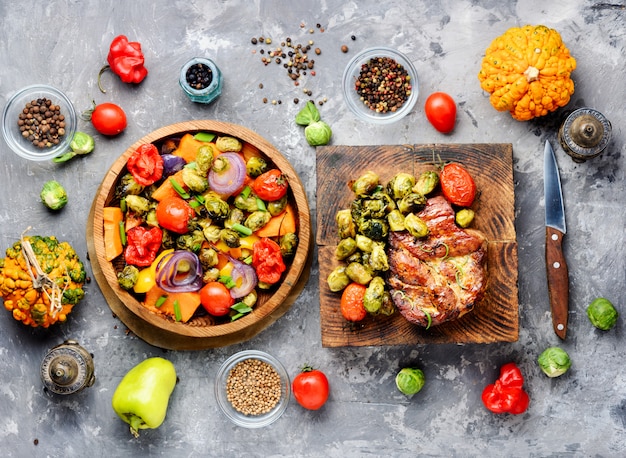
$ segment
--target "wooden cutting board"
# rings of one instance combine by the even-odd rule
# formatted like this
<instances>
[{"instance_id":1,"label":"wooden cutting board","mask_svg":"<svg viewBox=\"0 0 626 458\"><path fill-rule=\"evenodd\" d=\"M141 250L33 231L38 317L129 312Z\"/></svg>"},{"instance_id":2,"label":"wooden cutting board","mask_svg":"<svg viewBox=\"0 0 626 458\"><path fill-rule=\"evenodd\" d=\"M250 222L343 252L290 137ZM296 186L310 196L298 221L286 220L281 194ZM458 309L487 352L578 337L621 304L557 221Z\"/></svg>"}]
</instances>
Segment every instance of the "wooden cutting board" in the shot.
<instances>
[{"instance_id":1,"label":"wooden cutting board","mask_svg":"<svg viewBox=\"0 0 626 458\"><path fill-rule=\"evenodd\" d=\"M326 146L317 148L317 220L316 243L318 247L321 329L323 347L403 345L433 343L479 343L512 342L518 339L519 324L518 285L518 257L514 218L514 192L511 144L427 144L421 145L367 146ZM426 330L407 321L397 312L388 317L370 316L356 324L347 322L340 313L340 294L329 291L326 281L329 274L340 262L333 256L338 240L335 219L336 211L349 207L355 196L346 184L368 170L377 172L384 184L400 171L410 172L417 176L423 171L447 162L458 162L468 170L476 182L478 194L472 208L477 213L471 227L484 232L488 240L488 285L485 296L470 313L459 319Z\"/></svg>"}]
</instances>

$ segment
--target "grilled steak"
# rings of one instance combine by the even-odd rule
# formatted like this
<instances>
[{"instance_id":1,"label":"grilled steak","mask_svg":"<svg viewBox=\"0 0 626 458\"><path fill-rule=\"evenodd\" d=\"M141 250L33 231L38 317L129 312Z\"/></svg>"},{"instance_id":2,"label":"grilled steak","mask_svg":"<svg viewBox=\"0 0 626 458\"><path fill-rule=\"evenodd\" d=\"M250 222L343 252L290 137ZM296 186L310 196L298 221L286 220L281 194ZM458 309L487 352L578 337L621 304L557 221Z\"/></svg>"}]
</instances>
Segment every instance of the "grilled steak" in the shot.
<instances>
[{"instance_id":1,"label":"grilled steak","mask_svg":"<svg viewBox=\"0 0 626 458\"><path fill-rule=\"evenodd\" d=\"M429 229L429 235L422 239L417 239L405 231L399 232L390 232L387 247L390 268L387 281L393 301L399 311L409 322L425 327L456 319L471 311L475 303L483 297L487 281L486 261L487 257L487 245L485 236L479 231L470 229L462 229L455 224L455 213L444 197L433 197L428 200L425 208L417 215L426 222Z\"/></svg>"}]
</instances>

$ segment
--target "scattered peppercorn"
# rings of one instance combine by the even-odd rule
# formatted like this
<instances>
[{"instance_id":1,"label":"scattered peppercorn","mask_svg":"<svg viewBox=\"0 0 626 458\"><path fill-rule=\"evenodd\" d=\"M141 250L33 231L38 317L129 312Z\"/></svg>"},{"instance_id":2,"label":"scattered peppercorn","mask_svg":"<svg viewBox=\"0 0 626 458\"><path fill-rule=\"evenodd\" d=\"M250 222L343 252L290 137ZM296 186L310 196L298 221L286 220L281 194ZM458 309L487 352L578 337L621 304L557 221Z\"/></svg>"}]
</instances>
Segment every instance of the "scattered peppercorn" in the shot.
<instances>
[{"instance_id":1,"label":"scattered peppercorn","mask_svg":"<svg viewBox=\"0 0 626 458\"><path fill-rule=\"evenodd\" d=\"M351 35L352 42L353 41L357 40L356 39L356 36L355 35Z\"/></svg>"},{"instance_id":2,"label":"scattered peppercorn","mask_svg":"<svg viewBox=\"0 0 626 458\"><path fill-rule=\"evenodd\" d=\"M258 41L257 42L257 38L253 37L251 40L251 43L255 45L256 45Z\"/></svg>"},{"instance_id":3,"label":"scattered peppercorn","mask_svg":"<svg viewBox=\"0 0 626 458\"><path fill-rule=\"evenodd\" d=\"M315 48L315 54L320 55L321 53L321 49L319 48Z\"/></svg>"},{"instance_id":4,"label":"scattered peppercorn","mask_svg":"<svg viewBox=\"0 0 626 458\"><path fill-rule=\"evenodd\" d=\"M342 45L341 48L341 50L343 53L347 53L348 51L349 50L347 45Z\"/></svg>"},{"instance_id":5,"label":"scattered peppercorn","mask_svg":"<svg viewBox=\"0 0 626 458\"><path fill-rule=\"evenodd\" d=\"M299 103L299 99L298 98L294 98L293 102L295 103L293 104L297 104Z\"/></svg>"},{"instance_id":6,"label":"scattered peppercorn","mask_svg":"<svg viewBox=\"0 0 626 458\"><path fill-rule=\"evenodd\" d=\"M361 66L360 73L355 83L355 89L363 102L368 108L379 113L394 112L398 110L410 96L412 91L411 77L403 66L390 57L374 57Z\"/></svg>"},{"instance_id":7,"label":"scattered peppercorn","mask_svg":"<svg viewBox=\"0 0 626 458\"><path fill-rule=\"evenodd\" d=\"M66 122L59 105L52 104L52 101L46 98L40 98L28 102L18 117L17 123L22 136L30 142L36 147L41 148L51 147L60 143L61 139L65 134Z\"/></svg>"},{"instance_id":8,"label":"scattered peppercorn","mask_svg":"<svg viewBox=\"0 0 626 458\"><path fill-rule=\"evenodd\" d=\"M226 386L227 398L235 410L250 416L261 415L270 411L277 405L281 398L282 392L282 382L280 376L273 366L263 361L255 359L246 359L236 364L230 372L227 378Z\"/></svg>"},{"instance_id":9,"label":"scattered peppercorn","mask_svg":"<svg viewBox=\"0 0 626 458\"><path fill-rule=\"evenodd\" d=\"M186 78L187 82L193 89L200 90L204 89L211 84L213 75L211 69L206 65L202 63L197 63L191 66L190 66L186 73Z\"/></svg>"}]
</instances>

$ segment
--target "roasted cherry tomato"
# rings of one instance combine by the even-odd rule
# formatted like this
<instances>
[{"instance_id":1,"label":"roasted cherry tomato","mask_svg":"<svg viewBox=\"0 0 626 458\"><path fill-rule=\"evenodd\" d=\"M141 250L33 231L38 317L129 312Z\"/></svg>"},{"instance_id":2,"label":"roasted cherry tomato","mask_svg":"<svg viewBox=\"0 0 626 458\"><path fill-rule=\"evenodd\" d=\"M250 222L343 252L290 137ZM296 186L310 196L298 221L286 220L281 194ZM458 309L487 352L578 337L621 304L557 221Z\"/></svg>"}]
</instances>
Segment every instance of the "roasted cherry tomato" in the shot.
<instances>
[{"instance_id":1,"label":"roasted cherry tomato","mask_svg":"<svg viewBox=\"0 0 626 458\"><path fill-rule=\"evenodd\" d=\"M172 196L164 199L157 204L156 213L158 224L165 229L181 234L187 233L189 229L188 225L190 219L195 216L195 212L189 204L182 198L176 196Z\"/></svg>"},{"instance_id":2,"label":"roasted cherry tomato","mask_svg":"<svg viewBox=\"0 0 626 458\"><path fill-rule=\"evenodd\" d=\"M286 178L279 169L272 169L258 176L251 184L251 188L258 197L266 201L274 201L280 199L287 193L288 187L288 183Z\"/></svg>"},{"instance_id":3,"label":"roasted cherry tomato","mask_svg":"<svg viewBox=\"0 0 626 458\"><path fill-rule=\"evenodd\" d=\"M363 320L368 315L363 303L365 293L367 288L363 285L353 282L348 285L344 290L341 297L340 306L341 312L344 318L349 321L354 322Z\"/></svg>"},{"instance_id":4,"label":"roasted cherry tomato","mask_svg":"<svg viewBox=\"0 0 626 458\"><path fill-rule=\"evenodd\" d=\"M126 231L126 246L124 252L124 257L127 264L143 267L151 265L155 258L161 246L162 240L162 230L158 227L153 227L149 229L143 226L136 226Z\"/></svg>"},{"instance_id":5,"label":"roasted cherry tomato","mask_svg":"<svg viewBox=\"0 0 626 458\"><path fill-rule=\"evenodd\" d=\"M115 104L107 102L95 106L91 112L90 117L92 124L97 131L103 135L112 136L116 135L124 131L127 126L127 120L126 115L122 108Z\"/></svg>"},{"instance_id":6,"label":"roasted cherry tomato","mask_svg":"<svg viewBox=\"0 0 626 458\"><path fill-rule=\"evenodd\" d=\"M297 402L306 409L313 410L318 410L325 404L329 396L329 385L328 380L324 373L309 366L305 366L299 374L294 379L292 383L292 391Z\"/></svg>"},{"instance_id":7,"label":"roasted cherry tomato","mask_svg":"<svg viewBox=\"0 0 626 458\"><path fill-rule=\"evenodd\" d=\"M230 308L235 302L230 293L229 289L224 284L214 281L206 284L200 291L201 304L208 313L214 316L222 316L226 315L230 312Z\"/></svg>"},{"instance_id":8,"label":"roasted cherry tomato","mask_svg":"<svg viewBox=\"0 0 626 458\"><path fill-rule=\"evenodd\" d=\"M472 205L476 194L476 186L474 180L466 169L457 163L451 163L444 166L440 174L440 182L443 193L446 199L452 204L463 207L468 207Z\"/></svg>"},{"instance_id":9,"label":"roasted cherry tomato","mask_svg":"<svg viewBox=\"0 0 626 458\"><path fill-rule=\"evenodd\" d=\"M277 243L270 239L264 237L254 243L253 248L252 266L255 268L259 282L271 284L277 283L280 279L282 274L286 269L283 259L280 247Z\"/></svg>"},{"instance_id":10,"label":"roasted cherry tomato","mask_svg":"<svg viewBox=\"0 0 626 458\"><path fill-rule=\"evenodd\" d=\"M430 123L439 131L443 133L449 133L454 129L456 120L456 104L451 96L442 92L435 92L428 97L425 103L425 113Z\"/></svg>"},{"instance_id":11,"label":"roasted cherry tomato","mask_svg":"<svg viewBox=\"0 0 626 458\"><path fill-rule=\"evenodd\" d=\"M155 145L150 143L140 145L129 158L127 162L127 168L137 183L143 186L149 186L159 180L163 177L164 163L163 159Z\"/></svg>"}]
</instances>

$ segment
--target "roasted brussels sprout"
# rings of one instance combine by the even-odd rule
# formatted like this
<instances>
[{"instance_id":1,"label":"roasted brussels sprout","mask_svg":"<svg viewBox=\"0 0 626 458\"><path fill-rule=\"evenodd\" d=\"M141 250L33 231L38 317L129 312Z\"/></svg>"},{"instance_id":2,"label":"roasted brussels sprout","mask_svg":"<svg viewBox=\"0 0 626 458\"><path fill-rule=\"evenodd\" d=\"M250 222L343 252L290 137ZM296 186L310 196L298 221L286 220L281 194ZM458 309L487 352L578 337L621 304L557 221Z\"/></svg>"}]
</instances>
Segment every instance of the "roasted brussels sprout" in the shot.
<instances>
[{"instance_id":1,"label":"roasted brussels sprout","mask_svg":"<svg viewBox=\"0 0 626 458\"><path fill-rule=\"evenodd\" d=\"M565 373L571 366L571 361L567 352L559 347L549 347L541 353L538 359L538 363L541 369L547 376L552 378L557 377Z\"/></svg>"},{"instance_id":2,"label":"roasted brussels sprout","mask_svg":"<svg viewBox=\"0 0 626 458\"><path fill-rule=\"evenodd\" d=\"M268 202L266 206L268 211L272 216L276 216L282 213L285 209L287 205L288 201L288 196L286 195L281 198L277 200Z\"/></svg>"},{"instance_id":3,"label":"roasted brussels sprout","mask_svg":"<svg viewBox=\"0 0 626 458\"><path fill-rule=\"evenodd\" d=\"M232 229L234 224L244 224L246 217L243 211L237 208L232 208L228 217L224 222L224 227Z\"/></svg>"},{"instance_id":4,"label":"roasted brussels sprout","mask_svg":"<svg viewBox=\"0 0 626 458\"><path fill-rule=\"evenodd\" d=\"M413 236L417 238L425 237L429 234L429 230L427 225L423 220L413 213L409 213L405 218L405 226L407 231Z\"/></svg>"},{"instance_id":5,"label":"roasted brussels sprout","mask_svg":"<svg viewBox=\"0 0 626 458\"><path fill-rule=\"evenodd\" d=\"M375 243L373 240L366 236L361 234L357 234L355 238L356 246L357 248L363 252L371 252Z\"/></svg>"},{"instance_id":6,"label":"roasted brussels sprout","mask_svg":"<svg viewBox=\"0 0 626 458\"><path fill-rule=\"evenodd\" d=\"M368 171L358 178L351 184L351 188L357 197L363 196L369 194L373 192L379 184L379 177L374 171Z\"/></svg>"},{"instance_id":7,"label":"roasted brussels sprout","mask_svg":"<svg viewBox=\"0 0 626 458\"><path fill-rule=\"evenodd\" d=\"M198 149L195 161L197 170L200 175L206 177L213 163L214 157L214 153L212 145L204 145Z\"/></svg>"},{"instance_id":8,"label":"roasted brussels sprout","mask_svg":"<svg viewBox=\"0 0 626 458\"><path fill-rule=\"evenodd\" d=\"M219 195L211 191L205 194L204 197L205 202L204 205L210 218L218 221L222 221L226 219L229 215L230 211L230 207L228 203L222 199Z\"/></svg>"},{"instance_id":9,"label":"roasted brussels sprout","mask_svg":"<svg viewBox=\"0 0 626 458\"><path fill-rule=\"evenodd\" d=\"M127 173L120 179L119 183L116 188L115 194L117 198L122 198L128 195L139 195L144 191L144 187L136 182L131 173Z\"/></svg>"},{"instance_id":10,"label":"roasted brussels sprout","mask_svg":"<svg viewBox=\"0 0 626 458\"><path fill-rule=\"evenodd\" d=\"M422 210L425 206L426 202L426 198L421 194L411 192L405 196L397 202L398 209L401 213L405 215L409 213L416 213Z\"/></svg>"},{"instance_id":11,"label":"roasted brussels sprout","mask_svg":"<svg viewBox=\"0 0 626 458\"><path fill-rule=\"evenodd\" d=\"M215 266L219 263L219 258L216 250L210 247L205 246L200 249L198 253L198 257L201 264L204 270Z\"/></svg>"},{"instance_id":12,"label":"roasted brussels sprout","mask_svg":"<svg viewBox=\"0 0 626 458\"><path fill-rule=\"evenodd\" d=\"M357 245L356 241L351 237L350 237L340 240L335 250L335 257L340 260L344 260L346 259L355 253L357 249Z\"/></svg>"},{"instance_id":13,"label":"roasted brussels sprout","mask_svg":"<svg viewBox=\"0 0 626 458\"><path fill-rule=\"evenodd\" d=\"M252 308L256 304L258 297L257 293L255 289L253 289L249 294L240 299L240 303L241 302L248 306Z\"/></svg>"},{"instance_id":14,"label":"roasted brussels sprout","mask_svg":"<svg viewBox=\"0 0 626 458\"><path fill-rule=\"evenodd\" d=\"M391 212L389 196L384 193L375 193L375 194L356 199L351 204L351 213L352 219L358 223L360 220L374 218L386 218L387 213Z\"/></svg>"},{"instance_id":15,"label":"roasted brussels sprout","mask_svg":"<svg viewBox=\"0 0 626 458\"><path fill-rule=\"evenodd\" d=\"M135 195L128 195L125 199L127 207L132 211L140 215L143 215L149 212L154 206L152 205L150 200L144 197Z\"/></svg>"},{"instance_id":16,"label":"roasted brussels sprout","mask_svg":"<svg viewBox=\"0 0 626 458\"><path fill-rule=\"evenodd\" d=\"M197 229L189 232L176 238L176 248L182 250L186 250L194 252L198 252L206 240L202 231Z\"/></svg>"},{"instance_id":17,"label":"roasted brussels sprout","mask_svg":"<svg viewBox=\"0 0 626 458\"><path fill-rule=\"evenodd\" d=\"M247 160L246 167L247 175L253 178L255 178L260 175L269 170L269 166L267 162L264 158L258 156L254 156Z\"/></svg>"},{"instance_id":18,"label":"roasted brussels sprout","mask_svg":"<svg viewBox=\"0 0 626 458\"><path fill-rule=\"evenodd\" d=\"M203 279L203 283L208 283L213 281L217 281L220 277L220 271L217 267L213 267L208 269L204 269Z\"/></svg>"},{"instance_id":19,"label":"roasted brussels sprout","mask_svg":"<svg viewBox=\"0 0 626 458\"><path fill-rule=\"evenodd\" d=\"M433 171L424 171L419 177L413 188L413 191L424 196L425 196L432 192L436 188L439 183L439 176L437 172Z\"/></svg>"},{"instance_id":20,"label":"roasted brussels sprout","mask_svg":"<svg viewBox=\"0 0 626 458\"><path fill-rule=\"evenodd\" d=\"M375 276L370 282L366 289L363 299L363 306L368 313L375 314L379 313L380 309L382 308L385 289L385 282L381 276Z\"/></svg>"},{"instance_id":21,"label":"roasted brussels sprout","mask_svg":"<svg viewBox=\"0 0 626 458\"><path fill-rule=\"evenodd\" d=\"M237 231L230 229L225 228L220 231L220 238L228 247L233 248L238 248L241 244L240 234Z\"/></svg>"},{"instance_id":22,"label":"roasted brussels sprout","mask_svg":"<svg viewBox=\"0 0 626 458\"><path fill-rule=\"evenodd\" d=\"M615 326L618 318L618 312L610 301L604 298L597 298L589 304L586 310L587 315L592 324L597 328L601 330L609 330Z\"/></svg>"},{"instance_id":23,"label":"roasted brussels sprout","mask_svg":"<svg viewBox=\"0 0 626 458\"><path fill-rule=\"evenodd\" d=\"M405 218L399 210L396 209L392 211L387 215L387 219L390 231L398 232L402 231L406 229L404 222Z\"/></svg>"},{"instance_id":24,"label":"roasted brussels sprout","mask_svg":"<svg viewBox=\"0 0 626 458\"><path fill-rule=\"evenodd\" d=\"M242 147L242 143L237 139L233 137L227 136L221 136L215 142L216 146L220 151L225 152L237 152L241 151Z\"/></svg>"},{"instance_id":25,"label":"roasted brussels sprout","mask_svg":"<svg viewBox=\"0 0 626 458\"><path fill-rule=\"evenodd\" d=\"M336 215L336 222L338 231L338 235L340 239L342 239L350 237L354 238L356 235L356 230L354 222L351 215L351 211L347 209L343 209L338 211Z\"/></svg>"},{"instance_id":26,"label":"roasted brussels sprout","mask_svg":"<svg viewBox=\"0 0 626 458\"><path fill-rule=\"evenodd\" d=\"M469 226L472 222L474 218L475 214L473 210L467 208L463 208L457 212L455 216L455 220L458 226L465 228Z\"/></svg>"},{"instance_id":27,"label":"roasted brussels sprout","mask_svg":"<svg viewBox=\"0 0 626 458\"><path fill-rule=\"evenodd\" d=\"M417 368L411 368L407 367L400 370L396 376L395 380L398 390L405 395L412 396L420 391L425 384L425 377L423 371Z\"/></svg>"},{"instance_id":28,"label":"roasted brussels sprout","mask_svg":"<svg viewBox=\"0 0 626 458\"><path fill-rule=\"evenodd\" d=\"M245 226L252 230L254 232L263 227L268 223L271 218L271 214L266 211L255 211L248 216L245 221Z\"/></svg>"},{"instance_id":29,"label":"roasted brussels sprout","mask_svg":"<svg viewBox=\"0 0 626 458\"><path fill-rule=\"evenodd\" d=\"M358 232L363 235L367 236L373 240L378 241L384 240L387 236L388 232L388 225L386 221L387 220L375 218L360 221L358 225Z\"/></svg>"},{"instance_id":30,"label":"roasted brussels sprout","mask_svg":"<svg viewBox=\"0 0 626 458\"><path fill-rule=\"evenodd\" d=\"M208 181L205 174L204 176L198 171L197 167L186 166L182 170L182 179L184 183L192 192L197 193L201 193L207 190L209 186Z\"/></svg>"},{"instance_id":31,"label":"roasted brussels sprout","mask_svg":"<svg viewBox=\"0 0 626 458\"><path fill-rule=\"evenodd\" d=\"M388 258L383 244L378 243L374 243L367 262L369 266L373 271L380 272L384 272L389 270Z\"/></svg>"},{"instance_id":32,"label":"roasted brussels sprout","mask_svg":"<svg viewBox=\"0 0 626 458\"><path fill-rule=\"evenodd\" d=\"M386 188L388 193L393 199L397 200L401 199L411 192L413 187L415 184L415 177L411 174L404 172L400 172L393 177L387 184Z\"/></svg>"},{"instance_id":33,"label":"roasted brussels sprout","mask_svg":"<svg viewBox=\"0 0 626 458\"><path fill-rule=\"evenodd\" d=\"M349 278L353 281L363 285L367 285L372 279L372 274L363 264L352 262L346 266L345 272Z\"/></svg>"},{"instance_id":34,"label":"roasted brussels sprout","mask_svg":"<svg viewBox=\"0 0 626 458\"><path fill-rule=\"evenodd\" d=\"M285 258L289 258L295 255L297 249L298 243L298 237L296 233L291 232L285 234L281 236L279 240L279 244L281 251L282 256Z\"/></svg>"},{"instance_id":35,"label":"roasted brussels sprout","mask_svg":"<svg viewBox=\"0 0 626 458\"><path fill-rule=\"evenodd\" d=\"M244 194L240 194L235 197L234 202L235 207L246 212L253 212L259 210L257 199L254 195L251 194L247 196L242 195Z\"/></svg>"},{"instance_id":36,"label":"roasted brussels sprout","mask_svg":"<svg viewBox=\"0 0 626 458\"><path fill-rule=\"evenodd\" d=\"M135 285L138 279L139 275L139 270L136 266L132 265L126 265L123 270L117 273L117 277L118 283L123 289L127 290L131 290Z\"/></svg>"},{"instance_id":37,"label":"roasted brussels sprout","mask_svg":"<svg viewBox=\"0 0 626 458\"><path fill-rule=\"evenodd\" d=\"M383 301L382 306L379 312L379 313L383 315L388 316L392 315L395 311L395 304L394 304L390 294L389 291L385 290L383 297Z\"/></svg>"},{"instance_id":38,"label":"roasted brussels sprout","mask_svg":"<svg viewBox=\"0 0 626 458\"><path fill-rule=\"evenodd\" d=\"M215 243L220 240L220 235L221 229L219 226L210 224L209 225L205 225L203 228L203 233L206 240L210 242Z\"/></svg>"},{"instance_id":39,"label":"roasted brussels sprout","mask_svg":"<svg viewBox=\"0 0 626 458\"><path fill-rule=\"evenodd\" d=\"M351 281L346 272L346 266L338 266L328 275L327 279L327 283L331 292L338 292L344 290Z\"/></svg>"},{"instance_id":40,"label":"roasted brussels sprout","mask_svg":"<svg viewBox=\"0 0 626 458\"><path fill-rule=\"evenodd\" d=\"M67 204L68 200L67 192L60 183L54 180L50 180L44 184L40 193L40 197L45 206L52 210L60 210Z\"/></svg>"}]
</instances>

